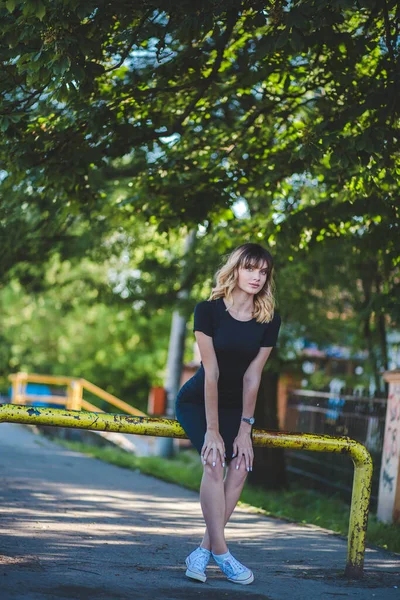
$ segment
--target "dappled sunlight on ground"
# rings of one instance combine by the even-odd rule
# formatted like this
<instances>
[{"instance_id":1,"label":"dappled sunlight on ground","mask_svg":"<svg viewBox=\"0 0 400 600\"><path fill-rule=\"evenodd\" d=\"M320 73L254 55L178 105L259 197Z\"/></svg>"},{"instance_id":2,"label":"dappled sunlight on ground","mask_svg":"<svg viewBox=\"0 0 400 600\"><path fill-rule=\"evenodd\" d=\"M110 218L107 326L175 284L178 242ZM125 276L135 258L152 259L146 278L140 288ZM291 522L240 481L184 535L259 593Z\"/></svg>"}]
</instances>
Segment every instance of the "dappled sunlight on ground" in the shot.
<instances>
[{"instance_id":1,"label":"dappled sunlight on ground","mask_svg":"<svg viewBox=\"0 0 400 600\"><path fill-rule=\"evenodd\" d=\"M184 576L184 558L201 540L204 528L198 494L140 473L120 468L56 446L47 440L39 445L32 442L33 434L21 428L20 444L13 448L12 460L8 451L0 453L0 468L4 475L0 493L0 511L2 542L0 562L0 576L4 567L20 578L30 573L43 574L44 587L61 575L70 582L78 577L81 585L86 577L119 578L118 589L135 581L138 585L159 587L168 580L177 590L192 584ZM365 584L343 581L347 547L346 539L314 526L306 526L266 517L239 507L235 512L226 530L227 542L232 552L241 560L250 564L257 578L251 591L262 593L258 598L270 598L264 593L281 578L293 590L305 583L330 588L346 585L365 592ZM371 574L371 588L394 586L393 579L400 565L395 555L368 548L366 556L366 572ZM206 585L227 586L228 591L233 589L214 564L210 563L207 571L210 575ZM0 444L11 446L12 440L3 435ZM353 596L363 600L373 596ZM317 597L321 590L314 588Z\"/></svg>"}]
</instances>

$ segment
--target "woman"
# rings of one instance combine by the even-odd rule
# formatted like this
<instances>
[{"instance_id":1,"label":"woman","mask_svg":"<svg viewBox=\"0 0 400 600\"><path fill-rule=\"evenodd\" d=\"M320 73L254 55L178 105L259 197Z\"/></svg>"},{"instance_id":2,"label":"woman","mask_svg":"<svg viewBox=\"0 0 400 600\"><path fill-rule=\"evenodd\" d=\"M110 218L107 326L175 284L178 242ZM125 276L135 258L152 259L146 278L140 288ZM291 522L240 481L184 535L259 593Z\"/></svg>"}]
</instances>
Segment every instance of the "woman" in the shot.
<instances>
[{"instance_id":1,"label":"woman","mask_svg":"<svg viewBox=\"0 0 400 600\"><path fill-rule=\"evenodd\" d=\"M253 456L251 433L254 421L253 417L262 370L277 340L281 319L274 311L273 260L269 252L258 244L247 243L236 248L216 274L216 287L212 289L210 299L197 304L194 313L194 330L201 357L201 366L194 376L181 387L176 400L176 417L201 456L203 473L200 490L200 502L207 529L201 543L186 559L187 577L206 582L205 570L211 555L230 582L249 585L255 578L252 572L229 553L224 536L224 529L238 501L248 472L252 470ZM224 480L224 466L227 465Z\"/></svg>"}]
</instances>

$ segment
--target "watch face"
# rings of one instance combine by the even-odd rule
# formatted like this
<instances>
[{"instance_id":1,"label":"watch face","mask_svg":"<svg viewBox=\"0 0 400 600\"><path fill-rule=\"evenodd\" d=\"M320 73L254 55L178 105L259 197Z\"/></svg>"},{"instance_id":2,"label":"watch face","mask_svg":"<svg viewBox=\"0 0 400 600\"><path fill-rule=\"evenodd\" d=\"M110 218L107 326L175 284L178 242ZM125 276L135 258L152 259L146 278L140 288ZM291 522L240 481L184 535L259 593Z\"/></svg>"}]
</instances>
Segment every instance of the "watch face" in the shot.
<instances>
[{"instance_id":1,"label":"watch face","mask_svg":"<svg viewBox=\"0 0 400 600\"><path fill-rule=\"evenodd\" d=\"M249 418L250 424L254 424L255 420L254 418L250 418L250 420Z\"/></svg>"}]
</instances>

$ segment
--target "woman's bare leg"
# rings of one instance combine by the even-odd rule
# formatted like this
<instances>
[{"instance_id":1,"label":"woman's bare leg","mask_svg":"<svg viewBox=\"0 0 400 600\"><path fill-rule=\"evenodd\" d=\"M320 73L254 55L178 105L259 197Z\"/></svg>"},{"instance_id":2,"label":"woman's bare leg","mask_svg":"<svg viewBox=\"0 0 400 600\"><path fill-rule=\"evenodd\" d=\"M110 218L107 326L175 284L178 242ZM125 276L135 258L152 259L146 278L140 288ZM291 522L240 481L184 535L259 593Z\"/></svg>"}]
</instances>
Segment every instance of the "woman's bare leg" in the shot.
<instances>
[{"instance_id":1,"label":"woman's bare leg","mask_svg":"<svg viewBox=\"0 0 400 600\"><path fill-rule=\"evenodd\" d=\"M237 470L235 465L237 461L231 461L227 468L227 472L224 482L225 508L224 521L224 528L236 506L241 494L248 473L243 460L241 463L240 469ZM206 520L206 530L200 546L209 550L211 549L211 547L208 524ZM213 549L214 554L221 554L227 551L226 549L219 552Z\"/></svg>"},{"instance_id":2,"label":"woman's bare leg","mask_svg":"<svg viewBox=\"0 0 400 600\"><path fill-rule=\"evenodd\" d=\"M225 496L223 475L224 470L219 460L213 468L210 457L205 465L203 465L203 475L200 488L200 502L207 529L210 533L208 540L209 548L216 554L222 554L227 552L227 548L224 536L225 518Z\"/></svg>"}]
</instances>

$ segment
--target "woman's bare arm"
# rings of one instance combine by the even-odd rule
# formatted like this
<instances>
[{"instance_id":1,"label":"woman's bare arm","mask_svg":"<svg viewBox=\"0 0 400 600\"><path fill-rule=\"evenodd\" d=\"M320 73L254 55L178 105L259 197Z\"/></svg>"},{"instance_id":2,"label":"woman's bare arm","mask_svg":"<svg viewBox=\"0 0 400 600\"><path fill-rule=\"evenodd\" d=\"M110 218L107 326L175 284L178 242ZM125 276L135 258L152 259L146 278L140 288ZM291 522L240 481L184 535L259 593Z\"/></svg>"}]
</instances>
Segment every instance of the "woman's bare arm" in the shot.
<instances>
[{"instance_id":1,"label":"woman's bare arm","mask_svg":"<svg viewBox=\"0 0 400 600\"><path fill-rule=\"evenodd\" d=\"M195 334L201 357L205 373L205 408L207 427L204 446L201 453L206 459L210 451L212 451L214 467L218 457L217 452L219 453L221 461L224 463L225 448L223 440L219 433L218 404L218 387L219 369L212 338L200 331L195 331Z\"/></svg>"},{"instance_id":2,"label":"woman's bare arm","mask_svg":"<svg viewBox=\"0 0 400 600\"><path fill-rule=\"evenodd\" d=\"M214 348L212 338L201 331L195 331L196 340L200 351L201 361L203 364L205 374L204 385L204 391L206 411L207 429L212 429L219 432L218 413L218 385L219 371L217 359Z\"/></svg>"},{"instance_id":3,"label":"woman's bare arm","mask_svg":"<svg viewBox=\"0 0 400 600\"><path fill-rule=\"evenodd\" d=\"M246 417L252 417L254 413L261 376L263 368L271 352L272 347L261 347L257 355L250 364L243 377L243 403L242 414ZM252 470L254 455L251 438L251 425L241 420L238 433L234 441L233 446L234 456L236 456L236 468L238 469L243 458L247 471Z\"/></svg>"},{"instance_id":4,"label":"woman's bare arm","mask_svg":"<svg viewBox=\"0 0 400 600\"><path fill-rule=\"evenodd\" d=\"M254 413L262 372L272 350L272 347L261 347L257 355L249 365L243 377L243 416L252 417ZM244 425L248 427L250 426L242 421L243 426Z\"/></svg>"}]
</instances>

